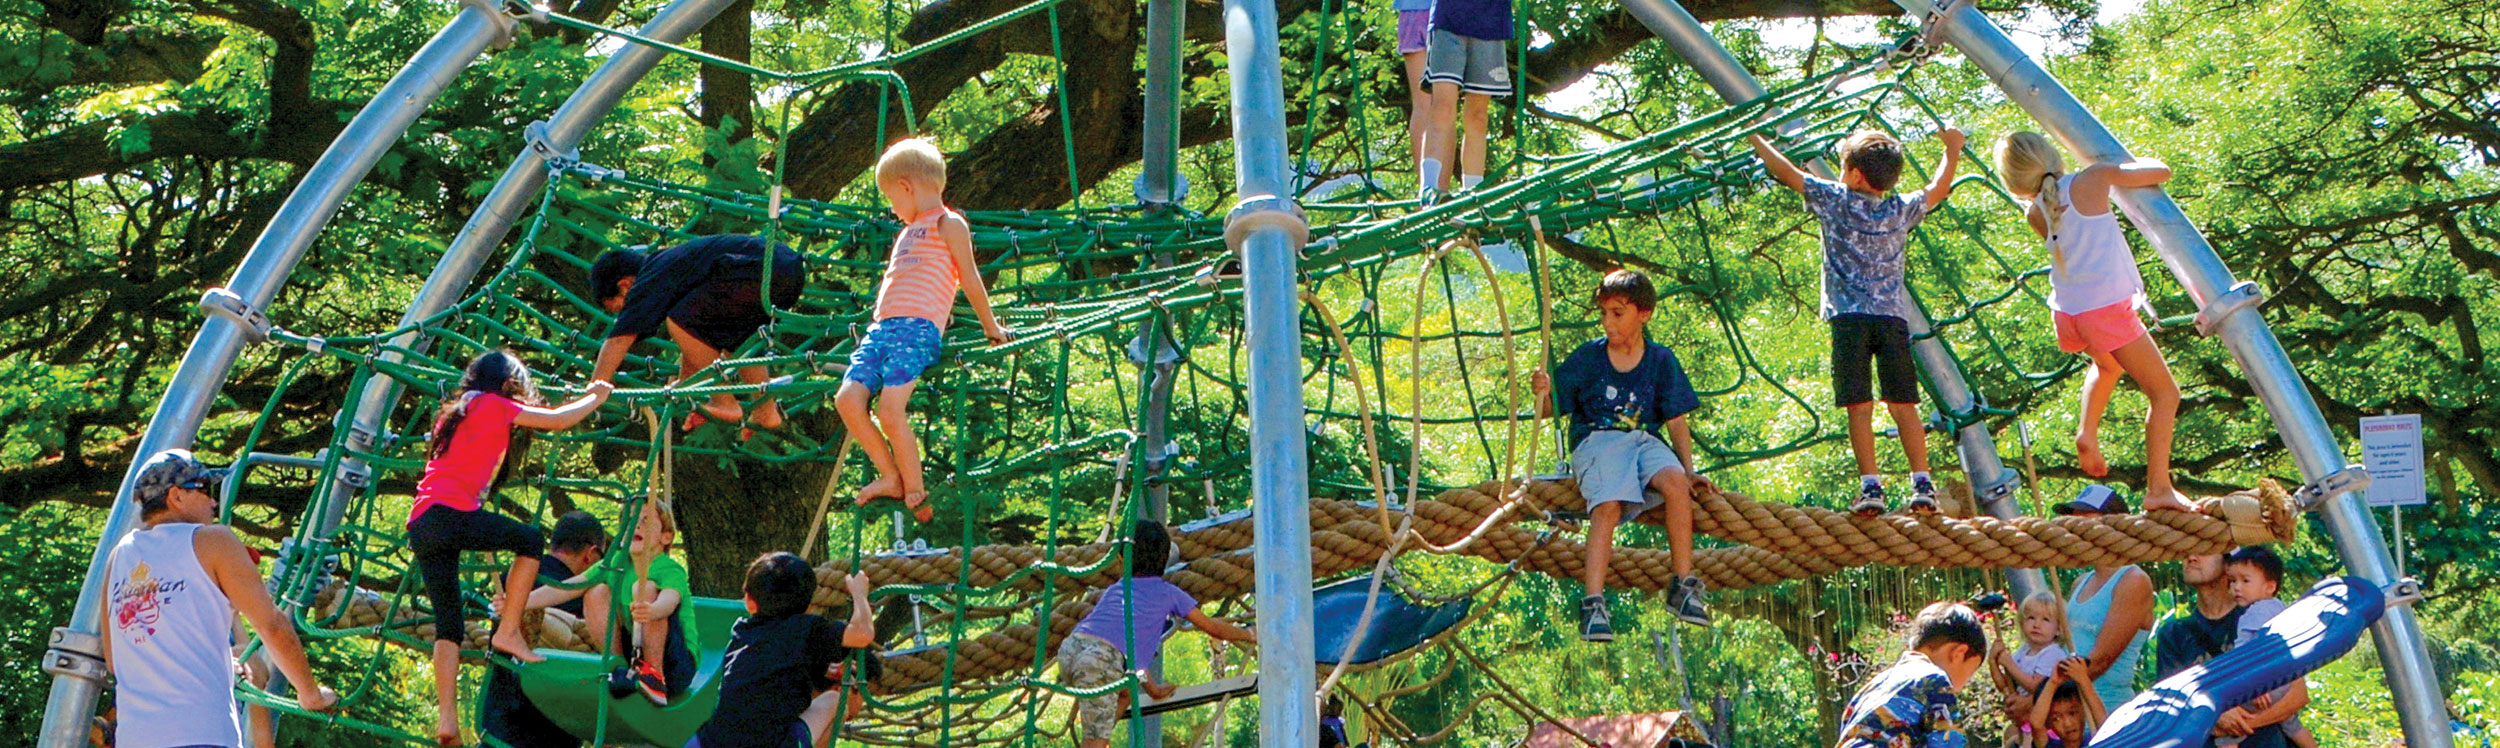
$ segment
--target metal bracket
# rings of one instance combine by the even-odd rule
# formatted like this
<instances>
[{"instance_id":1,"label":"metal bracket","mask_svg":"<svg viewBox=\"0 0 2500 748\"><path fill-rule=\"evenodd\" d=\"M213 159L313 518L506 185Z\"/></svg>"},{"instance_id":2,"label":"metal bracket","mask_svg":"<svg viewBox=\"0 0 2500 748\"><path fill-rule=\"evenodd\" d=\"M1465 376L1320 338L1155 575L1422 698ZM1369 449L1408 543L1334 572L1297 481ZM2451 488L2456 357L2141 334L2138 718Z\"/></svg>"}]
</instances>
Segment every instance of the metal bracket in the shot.
<instances>
[{"instance_id":1,"label":"metal bracket","mask_svg":"<svg viewBox=\"0 0 2500 748\"><path fill-rule=\"evenodd\" d=\"M2020 482L2017 473L2010 469L2003 469L1997 475L1996 480L1984 486L1973 485L1974 495L1981 504L1986 504L2012 497L2015 488Z\"/></svg>"},{"instance_id":2,"label":"metal bracket","mask_svg":"<svg viewBox=\"0 0 2500 748\"><path fill-rule=\"evenodd\" d=\"M1188 194L1189 181L1185 174L1175 171L1173 175L1173 193L1168 200L1155 200L1147 195L1147 178L1142 169L1133 182L1133 196L1142 206L1170 206L1184 203Z\"/></svg>"},{"instance_id":3,"label":"metal bracket","mask_svg":"<svg viewBox=\"0 0 2500 748\"><path fill-rule=\"evenodd\" d=\"M559 149L552 140L551 123L547 120L540 120L531 123L524 128L525 143L529 150L537 154L553 169L580 163L580 152L578 148Z\"/></svg>"},{"instance_id":4,"label":"metal bracket","mask_svg":"<svg viewBox=\"0 0 2500 748\"><path fill-rule=\"evenodd\" d=\"M205 292L198 304L199 308L209 316L227 319L242 327L246 342L252 344L264 343L270 338L271 325L263 313L237 294L223 287L214 287Z\"/></svg>"},{"instance_id":5,"label":"metal bracket","mask_svg":"<svg viewBox=\"0 0 2500 748\"><path fill-rule=\"evenodd\" d=\"M2308 512L2320 510L2330 498L2341 494L2365 490L2371 484L2371 476L2362 465L2352 464L2298 488L2292 495L2293 504L2300 511Z\"/></svg>"},{"instance_id":6,"label":"metal bracket","mask_svg":"<svg viewBox=\"0 0 2500 748\"><path fill-rule=\"evenodd\" d=\"M106 683L109 671L101 655L102 647L100 635L59 627L52 630L50 647L43 657L41 669L48 674L85 679L99 684Z\"/></svg>"},{"instance_id":7,"label":"metal bracket","mask_svg":"<svg viewBox=\"0 0 2500 748\"><path fill-rule=\"evenodd\" d=\"M2242 309L2256 306L2264 301L2264 296L2254 281L2242 281L2235 284L2228 290L2204 304L2195 317L2195 327L2201 336L2210 337L2217 335L2229 317Z\"/></svg>"},{"instance_id":8,"label":"metal bracket","mask_svg":"<svg viewBox=\"0 0 2500 748\"><path fill-rule=\"evenodd\" d=\"M373 471L371 466L360 460L348 460L341 463L337 472L338 479L341 483L354 489L361 489L370 484Z\"/></svg>"},{"instance_id":9,"label":"metal bracket","mask_svg":"<svg viewBox=\"0 0 2500 748\"><path fill-rule=\"evenodd\" d=\"M509 47L514 40L517 25L515 16L509 12L496 0L460 0L459 4L476 9L495 27L496 33L489 46L496 49Z\"/></svg>"},{"instance_id":10,"label":"metal bracket","mask_svg":"<svg viewBox=\"0 0 2500 748\"><path fill-rule=\"evenodd\" d=\"M1257 230L1270 227L1283 228L1293 235L1297 246L1307 244L1310 233L1309 224L1302 209L1290 199L1273 195L1256 195L1243 198L1227 215L1225 229L1226 246L1238 255L1248 235Z\"/></svg>"},{"instance_id":11,"label":"metal bracket","mask_svg":"<svg viewBox=\"0 0 2500 748\"><path fill-rule=\"evenodd\" d=\"M2386 607L2410 606L2424 599L2424 593L2421 583L2415 579L2406 577L2381 587Z\"/></svg>"}]
</instances>

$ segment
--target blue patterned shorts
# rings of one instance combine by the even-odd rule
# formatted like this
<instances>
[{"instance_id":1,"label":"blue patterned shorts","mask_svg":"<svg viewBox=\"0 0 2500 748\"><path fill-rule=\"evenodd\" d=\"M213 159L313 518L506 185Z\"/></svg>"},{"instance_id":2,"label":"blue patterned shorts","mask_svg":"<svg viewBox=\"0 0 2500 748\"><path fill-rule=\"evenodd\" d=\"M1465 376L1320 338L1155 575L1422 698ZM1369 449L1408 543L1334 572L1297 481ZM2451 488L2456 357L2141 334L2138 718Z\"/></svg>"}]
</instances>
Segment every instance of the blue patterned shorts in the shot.
<instances>
[{"instance_id":1,"label":"blue patterned shorts","mask_svg":"<svg viewBox=\"0 0 2500 748\"><path fill-rule=\"evenodd\" d=\"M850 357L850 366L844 378L863 384L873 391L912 383L937 359L942 346L942 338L935 324L927 319L905 316L880 320L871 325Z\"/></svg>"}]
</instances>

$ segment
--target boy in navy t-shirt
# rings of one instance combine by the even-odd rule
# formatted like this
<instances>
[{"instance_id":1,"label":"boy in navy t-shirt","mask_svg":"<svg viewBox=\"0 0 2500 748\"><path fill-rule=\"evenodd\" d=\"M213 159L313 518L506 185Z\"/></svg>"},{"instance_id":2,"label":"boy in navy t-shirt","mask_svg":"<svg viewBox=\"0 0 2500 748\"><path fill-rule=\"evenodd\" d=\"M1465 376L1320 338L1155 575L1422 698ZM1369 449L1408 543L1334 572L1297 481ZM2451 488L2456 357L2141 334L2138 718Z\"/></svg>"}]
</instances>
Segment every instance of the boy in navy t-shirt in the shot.
<instances>
[{"instance_id":1,"label":"boy in navy t-shirt","mask_svg":"<svg viewBox=\"0 0 2500 748\"><path fill-rule=\"evenodd\" d=\"M763 555L749 565L743 590L750 615L735 624L722 670L719 706L686 748L825 748L838 723L860 708L862 699L858 685L848 688L850 704L837 704L853 652L875 645L874 612L867 600L867 576L855 573L845 579L852 610L848 623L835 623L805 612L815 588L814 570L795 554L776 552ZM872 653L867 656L858 683L874 682L881 673L881 659Z\"/></svg>"},{"instance_id":2,"label":"boy in navy t-shirt","mask_svg":"<svg viewBox=\"0 0 2500 748\"><path fill-rule=\"evenodd\" d=\"M1682 621L1705 626L1710 622L1702 580L1692 574L1692 489L1710 482L1691 472L1691 435L1684 416L1701 404L1673 351L1647 339L1644 328L1655 310L1657 291L1642 273L1619 269L1605 276L1595 293L1605 337L1581 345L1554 367L1553 373L1536 372L1531 381L1540 416L1550 416L1557 407L1571 418L1572 472L1591 514L1583 581L1581 637L1587 641L1611 641L1613 636L1603 594L1616 524L1649 510L1643 489L1655 489L1663 496L1675 581L1667 599L1670 608ZM1675 445L1671 452L1661 436L1662 426Z\"/></svg>"}]
</instances>

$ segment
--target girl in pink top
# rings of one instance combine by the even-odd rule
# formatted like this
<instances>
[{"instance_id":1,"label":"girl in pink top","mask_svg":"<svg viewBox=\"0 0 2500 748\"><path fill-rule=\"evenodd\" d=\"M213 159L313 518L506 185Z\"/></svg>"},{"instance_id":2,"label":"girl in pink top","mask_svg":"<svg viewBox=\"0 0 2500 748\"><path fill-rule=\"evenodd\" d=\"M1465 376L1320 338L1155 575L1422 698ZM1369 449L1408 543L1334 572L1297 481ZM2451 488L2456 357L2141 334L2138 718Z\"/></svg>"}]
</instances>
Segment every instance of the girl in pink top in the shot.
<instances>
[{"instance_id":1,"label":"girl in pink top","mask_svg":"<svg viewBox=\"0 0 2500 748\"><path fill-rule=\"evenodd\" d=\"M537 573L544 540L540 530L482 508L482 498L502 476L513 426L553 431L569 428L597 409L614 388L606 381L592 381L585 395L554 409L542 408L528 369L508 349L484 352L469 364L459 388L443 405L430 438L430 453L405 532L436 620L432 659L438 706L437 742L455 746L460 740L456 678L466 610L458 584L460 554L465 551L510 551L516 557L504 580L504 601L490 645L494 651L524 662L540 662L517 623Z\"/></svg>"},{"instance_id":2,"label":"girl in pink top","mask_svg":"<svg viewBox=\"0 0 2500 748\"><path fill-rule=\"evenodd\" d=\"M897 237L879 287L874 321L853 352L835 403L847 430L875 465L879 477L859 490L855 501L862 505L879 498L899 498L924 522L931 519L918 445L905 409L918 376L937 359L959 287L983 326L985 335L994 345L1006 342L1009 336L993 315L972 247L968 224L960 213L944 206L945 166L942 153L926 139L907 139L892 146L877 163L876 178L880 191L906 225ZM877 399L873 422L868 406L871 396Z\"/></svg>"}]
</instances>

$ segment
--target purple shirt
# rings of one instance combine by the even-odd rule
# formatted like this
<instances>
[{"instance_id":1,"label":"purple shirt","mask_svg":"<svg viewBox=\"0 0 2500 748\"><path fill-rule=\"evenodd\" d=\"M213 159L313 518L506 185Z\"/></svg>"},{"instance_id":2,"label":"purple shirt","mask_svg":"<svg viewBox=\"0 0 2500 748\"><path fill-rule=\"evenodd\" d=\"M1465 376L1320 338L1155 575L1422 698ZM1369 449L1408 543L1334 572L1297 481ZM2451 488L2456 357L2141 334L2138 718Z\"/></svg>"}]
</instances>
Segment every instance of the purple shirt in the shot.
<instances>
[{"instance_id":1,"label":"purple shirt","mask_svg":"<svg viewBox=\"0 0 2500 748\"><path fill-rule=\"evenodd\" d=\"M1091 612L1075 626L1072 633L1094 636L1120 647L1134 668L1151 669L1159 658L1162 635L1169 630L1174 620L1184 618L1198 609L1198 602L1176 586L1159 577L1136 577L1109 586ZM1134 587L1136 603L1133 611L1125 611L1128 587ZM1135 647L1123 627L1123 620L1131 621Z\"/></svg>"},{"instance_id":2,"label":"purple shirt","mask_svg":"<svg viewBox=\"0 0 2500 748\"><path fill-rule=\"evenodd\" d=\"M1432 28L1446 30L1458 35L1480 40L1505 41L1513 38L1513 20L1510 0L1435 0L1432 16Z\"/></svg>"}]
</instances>

